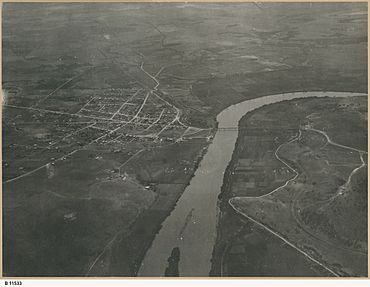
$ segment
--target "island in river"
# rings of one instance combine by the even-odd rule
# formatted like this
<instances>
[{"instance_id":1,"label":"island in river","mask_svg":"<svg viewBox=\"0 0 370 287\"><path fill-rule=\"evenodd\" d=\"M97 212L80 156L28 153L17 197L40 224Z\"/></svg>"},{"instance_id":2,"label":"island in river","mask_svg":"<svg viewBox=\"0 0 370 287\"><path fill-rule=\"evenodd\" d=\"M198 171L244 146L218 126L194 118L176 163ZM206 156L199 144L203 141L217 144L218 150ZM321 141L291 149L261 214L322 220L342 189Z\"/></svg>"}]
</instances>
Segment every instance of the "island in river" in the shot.
<instances>
[{"instance_id":1,"label":"island in river","mask_svg":"<svg viewBox=\"0 0 370 287\"><path fill-rule=\"evenodd\" d=\"M334 91L367 93L367 3L63 3L4 3L2 11L2 66L3 112L2 116L3 188L3 276L135 276L144 272L142 268L166 225L165 221L187 196L185 191L197 172L217 130L217 115L228 107L249 100L266 96L301 91ZM173 244L164 255L157 276L185 274L183 266L187 256L180 244ZM189 206L176 227L176 236L185 238L200 213ZM217 185L207 207L214 216L210 229L217 233L217 196L220 191ZM207 263L201 271L201 276L208 276L215 238L211 237L204 252ZM222 169L216 182L222 184ZM230 161L232 147L224 166ZM310 221L316 215L307 215Z\"/></svg>"}]
</instances>

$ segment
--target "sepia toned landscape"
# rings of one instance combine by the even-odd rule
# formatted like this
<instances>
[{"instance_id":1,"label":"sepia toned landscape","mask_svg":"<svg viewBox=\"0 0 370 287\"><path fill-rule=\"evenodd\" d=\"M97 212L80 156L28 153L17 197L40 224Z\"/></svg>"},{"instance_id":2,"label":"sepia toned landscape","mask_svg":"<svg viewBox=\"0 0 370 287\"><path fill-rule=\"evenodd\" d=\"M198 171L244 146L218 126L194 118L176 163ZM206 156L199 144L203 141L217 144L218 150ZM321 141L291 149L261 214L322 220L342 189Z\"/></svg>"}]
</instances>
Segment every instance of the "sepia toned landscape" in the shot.
<instances>
[{"instance_id":1,"label":"sepia toned landscape","mask_svg":"<svg viewBox=\"0 0 370 287\"><path fill-rule=\"evenodd\" d=\"M310 277L367 277L368 248L367 143L367 3L254 3L4 3L2 10L2 78L3 266L4 276L116 277L209 277L297 276Z\"/></svg>"},{"instance_id":2,"label":"sepia toned landscape","mask_svg":"<svg viewBox=\"0 0 370 287\"><path fill-rule=\"evenodd\" d=\"M243 276L247 270L249 276L255 276L268 271L277 276L283 272L288 276L291 268L304 265L302 258L306 257L314 261L310 269L305 268L305 275L310 276L326 274L330 276L337 274L344 276L366 274L367 270L367 140L363 133L367 126L367 97L357 97L349 99L309 99L284 102L259 109L243 118L240 123L240 132L233 159L228 167L225 184L221 195L223 210L220 223L219 244L224 253L223 258L222 271L235 276ZM286 264L278 264L269 266L268 262L283 259L270 257L278 252L272 249L278 249L284 256ZM272 238L265 234L274 230L279 232ZM350 125L341 122L344 117Z\"/></svg>"}]
</instances>

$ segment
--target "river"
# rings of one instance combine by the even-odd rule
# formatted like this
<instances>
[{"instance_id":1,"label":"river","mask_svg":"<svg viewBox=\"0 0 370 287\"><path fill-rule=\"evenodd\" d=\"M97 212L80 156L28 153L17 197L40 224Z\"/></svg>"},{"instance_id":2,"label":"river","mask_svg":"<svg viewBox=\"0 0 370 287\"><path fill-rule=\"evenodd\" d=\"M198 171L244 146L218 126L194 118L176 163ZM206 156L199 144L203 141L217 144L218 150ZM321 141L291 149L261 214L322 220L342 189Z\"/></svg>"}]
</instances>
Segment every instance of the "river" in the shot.
<instances>
[{"instance_id":1,"label":"river","mask_svg":"<svg viewBox=\"0 0 370 287\"><path fill-rule=\"evenodd\" d=\"M365 94L337 92L298 92L292 93L278 94L252 99L230 106L217 115L218 128L235 128L235 130L218 130L189 185L185 190L174 209L164 222L160 230L146 254L137 276L163 276L173 249L177 247L180 252L178 267L180 276L205 277L209 276L213 249L216 237L217 219L218 213L217 200L221 190L225 170L232 156L238 134L237 128L239 120L247 113L265 105L292 99L312 97L336 97L363 96Z\"/></svg>"}]
</instances>

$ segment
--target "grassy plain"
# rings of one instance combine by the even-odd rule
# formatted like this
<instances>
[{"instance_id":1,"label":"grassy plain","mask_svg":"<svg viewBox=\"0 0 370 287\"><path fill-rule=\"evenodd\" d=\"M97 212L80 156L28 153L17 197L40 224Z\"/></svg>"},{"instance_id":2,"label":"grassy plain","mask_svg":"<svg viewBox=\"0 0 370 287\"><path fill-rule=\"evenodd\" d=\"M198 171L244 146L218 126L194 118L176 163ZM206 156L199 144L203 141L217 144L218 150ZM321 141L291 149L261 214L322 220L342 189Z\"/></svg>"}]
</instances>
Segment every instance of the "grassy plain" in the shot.
<instances>
[{"instance_id":1,"label":"grassy plain","mask_svg":"<svg viewBox=\"0 0 370 287\"><path fill-rule=\"evenodd\" d=\"M364 92L367 88L367 4L319 4L314 3L288 4L275 3L211 4L43 3L5 3L2 10L3 92L3 202L4 276L54 276L135 275L139 262L161 224L190 180L216 126L216 114L227 106L244 100L269 94L294 91L321 90ZM259 195L265 187L273 187L277 184L266 171L264 185L254 192ZM278 178L281 182L291 175L282 167ZM333 134L340 143L348 135ZM278 165L272 162L267 171L275 169ZM364 144L360 134L356 143Z\"/></svg>"},{"instance_id":2,"label":"grassy plain","mask_svg":"<svg viewBox=\"0 0 370 287\"><path fill-rule=\"evenodd\" d=\"M283 102L258 109L242 118L239 124L241 128L232 161L228 167L222 192L220 196L222 213L217 244L215 250L214 272L226 269L228 273L222 275L255 276L271 276L287 274L299 276L366 276L367 272L367 107L367 97L358 97L349 99L308 99ZM267 257L260 259L266 264L252 269L255 254L252 247L255 229L259 235L269 233L272 242L278 242L297 255L292 259L286 252L277 253L281 261L285 262L289 261L297 269L292 273L281 264L277 265ZM305 268L298 267L302 259L306 260ZM234 265L239 265L240 272L234 273ZM253 225L248 231L243 233L247 225ZM277 273L273 268L282 268Z\"/></svg>"}]
</instances>

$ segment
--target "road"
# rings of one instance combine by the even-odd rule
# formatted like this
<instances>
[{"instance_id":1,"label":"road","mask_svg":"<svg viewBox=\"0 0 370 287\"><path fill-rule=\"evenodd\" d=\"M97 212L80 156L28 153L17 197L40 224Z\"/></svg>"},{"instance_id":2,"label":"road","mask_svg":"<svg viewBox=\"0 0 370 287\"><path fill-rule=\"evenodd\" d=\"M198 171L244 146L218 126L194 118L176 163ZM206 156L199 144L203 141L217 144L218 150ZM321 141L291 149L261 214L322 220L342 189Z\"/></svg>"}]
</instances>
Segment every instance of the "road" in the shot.
<instances>
[{"instance_id":1,"label":"road","mask_svg":"<svg viewBox=\"0 0 370 287\"><path fill-rule=\"evenodd\" d=\"M91 144L96 142L104 138L117 131L126 125L131 123L138 118L141 112L146 104L149 97L153 94L167 105L174 109L176 113L174 119L168 122L161 131L152 137L154 139L158 137L160 133L161 133L176 122L188 129L189 127L180 121L181 111L172 104L165 100L156 93L154 92L158 91L159 82L156 77L163 71L164 67L163 67L157 72L155 76L152 75L143 68L144 62L140 65L141 70L148 76L155 81L156 85L152 88L142 85L143 88L137 90L135 94L125 101L116 112L111 114L111 117L98 117L79 114L91 102L97 98L93 96L79 111L73 114L71 113L53 110L44 109L36 107L41 101L41 100L31 107L27 107L14 105L4 104L4 107L35 111L82 118L91 119L97 121L90 125L85 127L84 127L65 136L64 139L79 132L88 128L96 128L95 125L98 121L104 121L121 124L118 127L112 130L106 130L105 134L93 140L84 146L71 152L66 154L55 160L47 163L28 172L14 178L4 181L4 184L6 184L30 175L43 168L48 164L58 161L71 155L76 152L84 149ZM119 114L120 111L124 105L129 103L137 94L143 90L146 87L147 93L141 105L135 115L131 119L127 121L115 120L114 117ZM83 75L83 74L89 70L85 70L84 72L70 79L59 86L42 100L42 102L72 81ZM145 124L135 123L135 125L147 125L146 131L147 130L154 126L161 118L165 110L162 110L158 118L149 124Z\"/></svg>"},{"instance_id":2,"label":"road","mask_svg":"<svg viewBox=\"0 0 370 287\"><path fill-rule=\"evenodd\" d=\"M285 187L293 181L299 176L299 172L282 159L278 154L279 150L283 145L291 143L301 138L301 131L300 129L297 136L291 140L287 142L282 144L276 149L275 153L275 157L292 171L296 174L294 177L288 180L281 186L266 194L258 196L234 197L228 200L229 204L233 209L234 211L250 220L282 240L284 242L298 251L306 257L315 263L321 266L335 276L340 276L336 272L331 269L311 256L306 252L295 245L289 241L281 235L274 231L269 227L249 216L237 207L235 206L234 202L240 199L257 198L262 198L271 195L280 189ZM309 128L304 129L316 132L322 135L326 138L328 144L360 153L361 165L353 170L350 175L345 185L349 184L352 176L360 169L366 165L366 164L363 158L363 154L367 154L367 152L362 150L340 144L333 142L327 134L323 131L317 129Z\"/></svg>"},{"instance_id":3,"label":"road","mask_svg":"<svg viewBox=\"0 0 370 287\"><path fill-rule=\"evenodd\" d=\"M112 115L111 119L112 119L118 114L119 114L123 107L135 98L138 93L142 91L142 89L138 89L132 96L123 103L122 104L118 110Z\"/></svg>"},{"instance_id":4,"label":"road","mask_svg":"<svg viewBox=\"0 0 370 287\"><path fill-rule=\"evenodd\" d=\"M88 68L81 73L69 79L56 88L45 97L41 99L32 106L36 106L43 102L53 95L65 86L74 80L80 77L95 67L93 66Z\"/></svg>"},{"instance_id":5,"label":"road","mask_svg":"<svg viewBox=\"0 0 370 287\"><path fill-rule=\"evenodd\" d=\"M306 252L295 245L282 236L276 232L272 230L272 229L244 213L234 205L233 201L234 201L240 198L239 197L236 197L229 199L229 204L234 210L234 211L248 219L261 227L277 237L290 246L302 254L307 258L313 262L319 265L332 274L336 277L337 277L341 276L327 266L317 260L311 256Z\"/></svg>"},{"instance_id":6,"label":"road","mask_svg":"<svg viewBox=\"0 0 370 287\"><path fill-rule=\"evenodd\" d=\"M326 139L328 143L329 144L346 149L347 149L361 153L366 153L367 155L367 151L362 150L355 148L333 142L327 134L326 132L316 129L307 127L306 130L313 131L322 134Z\"/></svg>"},{"instance_id":7,"label":"road","mask_svg":"<svg viewBox=\"0 0 370 287\"><path fill-rule=\"evenodd\" d=\"M295 173L295 176L288 180L281 186L266 194L265 194L258 196L248 196L242 198L262 198L271 195L277 191L285 187L290 183L296 179L299 175L298 171L291 166L281 158L278 154L279 151L281 147L287 144L289 144L301 138L301 131L300 129L298 135L291 140L285 143L282 143L276 150L274 154L277 160L278 160L284 164L286 166L292 171Z\"/></svg>"}]
</instances>

